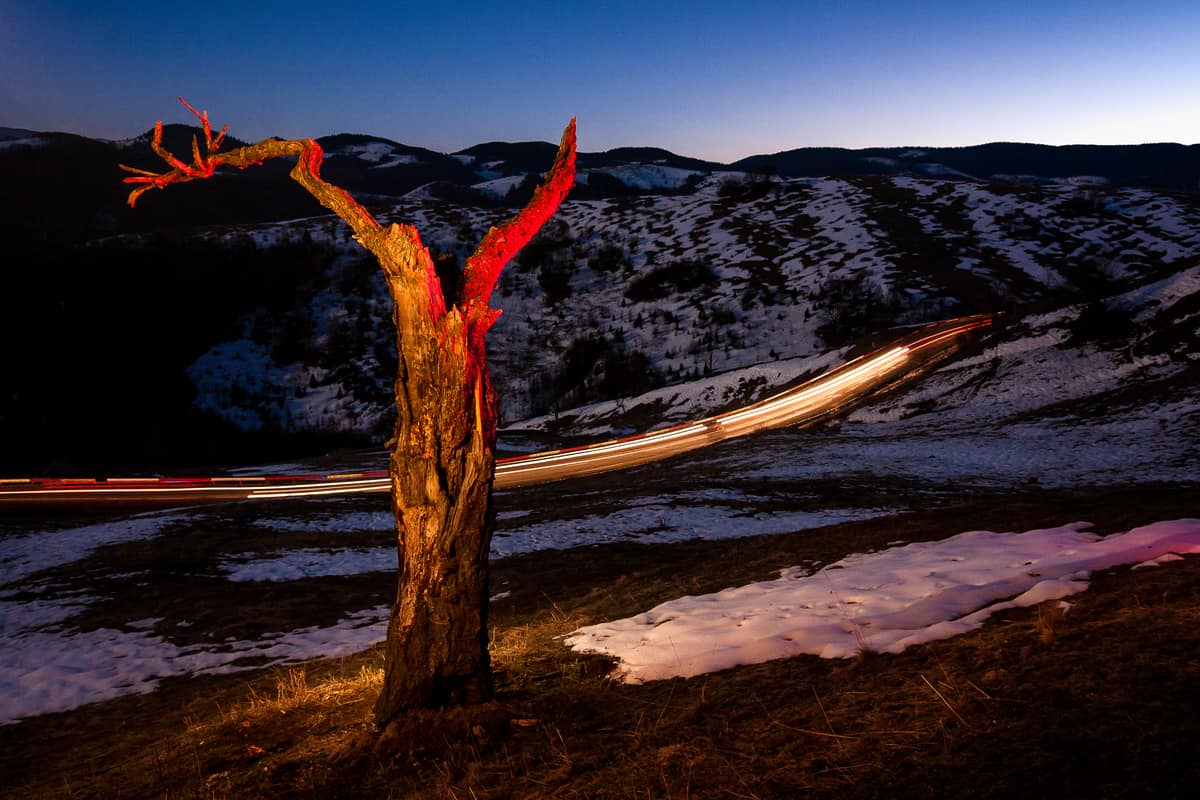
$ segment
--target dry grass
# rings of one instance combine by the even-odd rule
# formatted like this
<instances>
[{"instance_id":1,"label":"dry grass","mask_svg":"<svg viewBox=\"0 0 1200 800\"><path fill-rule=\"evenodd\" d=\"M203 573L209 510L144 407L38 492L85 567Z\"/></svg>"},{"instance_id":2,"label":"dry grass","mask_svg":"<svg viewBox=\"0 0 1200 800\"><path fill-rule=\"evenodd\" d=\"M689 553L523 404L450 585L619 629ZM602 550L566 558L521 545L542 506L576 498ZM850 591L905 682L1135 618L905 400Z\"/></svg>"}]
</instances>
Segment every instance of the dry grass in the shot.
<instances>
[{"instance_id":1,"label":"dry grass","mask_svg":"<svg viewBox=\"0 0 1200 800\"><path fill-rule=\"evenodd\" d=\"M1040 640L1044 643L1048 643L1055 639L1065 627L1066 621L1066 611L1070 605L1061 601L1047 601L1036 606L1036 627Z\"/></svg>"},{"instance_id":2,"label":"dry grass","mask_svg":"<svg viewBox=\"0 0 1200 800\"><path fill-rule=\"evenodd\" d=\"M383 669L362 665L357 673L346 677L327 678L315 684L310 683L307 672L301 667L284 671L276 681L274 697L262 695L252 690L248 699L246 713L256 715L285 714L310 705L320 709L338 708L352 702L366 692L377 692L382 685Z\"/></svg>"},{"instance_id":3,"label":"dry grass","mask_svg":"<svg viewBox=\"0 0 1200 800\"><path fill-rule=\"evenodd\" d=\"M1064 616L1056 602L1004 613L975 633L891 656L864 651L856 659L829 661L805 656L693 678L626 687L604 679L607 662L566 651L559 638L579 625L643 609L660 599L758 577L804 552L819 562L832 537L843 536L843 548L902 537L909 526L937 536L957 532L936 513L916 519L877 520L794 537L654 548L602 548L508 560L496 569L513 593L495 605L492 647L499 691L494 702L464 709L416 714L380 734L371 723L370 708L381 677L376 653L242 678L171 681L154 695L121 699L0 729L5 798L509 798L1072 797L1189 796L1200 776L1200 719L1194 701L1200 682L1200 559L1189 558L1149 570L1118 569L1098 576ZM1137 515L1126 496L1058 498L1058 507L1040 516L1017 501L971 511L982 526L990 513L1049 525L1084 504L1100 525L1122 526L1180 514L1191 494L1164 492Z\"/></svg>"}]
</instances>

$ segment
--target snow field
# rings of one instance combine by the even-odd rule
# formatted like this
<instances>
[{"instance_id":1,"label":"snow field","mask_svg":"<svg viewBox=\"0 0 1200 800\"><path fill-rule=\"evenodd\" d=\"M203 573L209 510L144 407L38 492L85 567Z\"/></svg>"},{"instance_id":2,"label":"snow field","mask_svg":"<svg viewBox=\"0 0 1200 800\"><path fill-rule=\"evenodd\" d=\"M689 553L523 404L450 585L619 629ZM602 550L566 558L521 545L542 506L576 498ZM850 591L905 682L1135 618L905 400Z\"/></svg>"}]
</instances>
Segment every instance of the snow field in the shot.
<instances>
[{"instance_id":1,"label":"snow field","mask_svg":"<svg viewBox=\"0 0 1200 800\"><path fill-rule=\"evenodd\" d=\"M489 337L489 355L506 425L536 415L537 387L530 377L556 375L564 349L583 331L605 336L643 354L663 373L703 375L708 368L718 374L781 358L808 357L829 349L816 332L826 313L820 296L832 279L868 282L888 296L907 298L911 314L928 317L956 302L937 289L939 278L896 269L895 244L875 220L875 198L853 182L834 178L792 179L764 198L734 202L720 196L721 182L739 175L717 174L704 179L692 194L566 202L556 216L572 244L557 255L568 274L572 295L563 303L548 305L535 270L522 274L512 265L505 271L494 303L506 311ZM1147 323L1197 289L1195 259L1200 252L1200 212L1167 195L1132 189L1110 190L1093 198L1088 187L1061 185L1012 192L978 182L895 176L894 187L912 192L913 204L903 210L957 253L959 269L998 292L1031 301L1078 292L1076 271L1096 271L1109 283L1099 298L1115 308L1128 309L1137 323ZM247 341L216 346L193 366L201 404L246 427L270 424L308 430L348 425L364 432L378 429L388 410L378 386L360 398L359 389L307 364L272 364ZM395 204L380 220L415 224L429 246L465 257L485 230L505 217L505 210L462 207L415 195ZM691 260L711 266L718 279L713 288L690 288L653 302L630 302L624 295L632 281L667 263ZM313 300L309 315L318 338L353 299L369 310L367 329L390 338L387 298L344 296L332 287ZM250 234L263 245L309 236L357 257L357 245L325 218L253 227ZM627 180L645 180L652 189L669 189L692 174L651 164L643 168L615 168ZM587 259L605 244L622 248L630 260L630 269L606 273L587 268ZM746 264L770 265L782 281L783 293L768 301L751 299L761 286ZM367 349L350 366L369 376L379 367ZM227 393L236 380L247 399L234 402ZM734 319L714 327L709 320L715 311Z\"/></svg>"}]
</instances>

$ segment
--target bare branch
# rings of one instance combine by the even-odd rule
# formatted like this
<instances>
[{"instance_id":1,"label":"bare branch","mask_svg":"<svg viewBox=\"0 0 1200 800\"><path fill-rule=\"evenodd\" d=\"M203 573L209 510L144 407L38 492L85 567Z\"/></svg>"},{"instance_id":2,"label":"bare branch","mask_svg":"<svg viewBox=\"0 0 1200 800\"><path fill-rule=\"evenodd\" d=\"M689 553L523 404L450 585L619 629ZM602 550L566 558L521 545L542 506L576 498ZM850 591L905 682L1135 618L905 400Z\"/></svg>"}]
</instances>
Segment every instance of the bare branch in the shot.
<instances>
[{"instance_id":1,"label":"bare branch","mask_svg":"<svg viewBox=\"0 0 1200 800\"><path fill-rule=\"evenodd\" d=\"M207 151L210 154L216 152L219 148L229 128L228 124L225 126L215 140L212 135L210 123L208 119L207 111L198 112L180 96L178 99L201 123L205 134Z\"/></svg>"},{"instance_id":2,"label":"bare branch","mask_svg":"<svg viewBox=\"0 0 1200 800\"><path fill-rule=\"evenodd\" d=\"M211 177L219 167L245 168L276 157L294 157L298 160L290 175L323 205L349 223L361 244L377 256L384 271L393 276L410 269L422 273L428 286L429 304L426 310L435 322L445 314L445 302L431 262L415 228L395 224L385 229L347 191L324 181L319 174L324 154L315 139L293 140L270 139L223 153L217 152L228 129L228 125L214 138L207 111L197 111L180 96L179 100L200 122L205 136L205 152L201 152L198 140L193 136L191 164L185 163L162 146L163 122L156 122L151 148L170 169L161 173L120 165L124 170L133 174L123 181L136 186L127 198L131 207L145 191ZM576 121L572 119L563 134L554 165L527 205L507 223L490 229L464 268L463 314L468 333L468 344L477 366L484 364L483 337L501 313L489 307L490 296L505 264L525 245L556 210L575 182Z\"/></svg>"},{"instance_id":3,"label":"bare branch","mask_svg":"<svg viewBox=\"0 0 1200 800\"><path fill-rule=\"evenodd\" d=\"M163 128L161 120L156 122L150 149L171 168L161 174L120 164L121 169L133 174L123 182L138 185L131 192L127 201L132 208L140 196L151 189L164 189L170 185L209 178L222 166L243 169L271 158L296 157L298 162L290 174L324 206L340 216L350 225L362 243L374 252L383 229L370 213L344 190L326 182L319 176L323 153L318 143L313 139L295 140L269 139L222 154L218 151L228 129L228 125L214 138L206 111L198 112L181 97L179 101L195 115L203 126L206 153L201 153L198 141L193 136L191 164L186 164L167 150L162 144Z\"/></svg>"},{"instance_id":4,"label":"bare branch","mask_svg":"<svg viewBox=\"0 0 1200 800\"><path fill-rule=\"evenodd\" d=\"M573 117L564 131L554 165L527 205L513 218L498 228L491 228L464 266L464 309L468 321L481 337L501 313L488 307L491 293L504 266L533 236L553 214L574 185L576 150L576 121Z\"/></svg>"}]
</instances>

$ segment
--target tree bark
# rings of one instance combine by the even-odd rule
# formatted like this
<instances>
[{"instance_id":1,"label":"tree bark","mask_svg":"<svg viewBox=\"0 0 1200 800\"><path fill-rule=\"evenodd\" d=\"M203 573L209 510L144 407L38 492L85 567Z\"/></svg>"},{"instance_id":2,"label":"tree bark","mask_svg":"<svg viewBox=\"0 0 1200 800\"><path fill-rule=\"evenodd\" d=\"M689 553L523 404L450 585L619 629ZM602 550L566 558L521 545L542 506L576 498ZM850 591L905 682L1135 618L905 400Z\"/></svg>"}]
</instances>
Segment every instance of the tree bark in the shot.
<instances>
[{"instance_id":1,"label":"tree bark","mask_svg":"<svg viewBox=\"0 0 1200 800\"><path fill-rule=\"evenodd\" d=\"M487 645L488 555L494 521L492 501L497 400L486 366L485 335L501 312L489 307L489 298L503 267L552 215L573 185L575 165L575 120L565 129L554 165L526 208L500 227L491 228L465 266L462 306L447 308L430 254L413 226L393 224L385 228L347 192L321 179L322 150L314 140L268 140L224 153L218 152L225 130L214 138L206 115L189 107L202 123L207 153L193 140L193 161L187 165L161 147L162 125L158 122L151 148L172 168L160 174L132 168L130 206L146 191L212 176L221 165L245 168L273 157L297 157L291 177L350 225L358 241L378 258L391 295L400 362L395 387L397 418L389 464L400 574L386 640L384 685L375 707L377 724L384 725L405 710L477 702L491 697L492 681Z\"/></svg>"},{"instance_id":2,"label":"tree bark","mask_svg":"<svg viewBox=\"0 0 1200 800\"><path fill-rule=\"evenodd\" d=\"M403 710L418 707L436 707L483 700L490 696L491 682L487 645L488 552L492 530L491 492L494 469L494 425L496 400L484 365L471 363L467 324L457 306L439 315L431 312L426 280L417 277L421 270L409 269L389 275L400 361L395 386L397 419L390 464L400 575L386 640L384 685L375 707L377 721L382 725ZM413 248L421 261L428 261L428 250Z\"/></svg>"},{"instance_id":3,"label":"tree bark","mask_svg":"<svg viewBox=\"0 0 1200 800\"><path fill-rule=\"evenodd\" d=\"M381 725L403 710L416 707L438 707L484 700L491 696L491 673L487 647L488 555L493 527L492 488L494 469L494 433L482 425L488 415L494 420L495 398L485 374L478 374L472 387L465 380L471 372L464 347L443 347L438 336L417 336L418 347L406 334L404 301L398 299L395 314L401 360L395 387L398 417L390 464L400 570L396 601L392 610L385 647L385 681L374 710ZM444 317L446 340L454 341L464 326L457 308ZM430 361L441 362L438 369L429 369ZM412 296L393 291L395 298ZM485 405L494 411L486 416Z\"/></svg>"}]
</instances>

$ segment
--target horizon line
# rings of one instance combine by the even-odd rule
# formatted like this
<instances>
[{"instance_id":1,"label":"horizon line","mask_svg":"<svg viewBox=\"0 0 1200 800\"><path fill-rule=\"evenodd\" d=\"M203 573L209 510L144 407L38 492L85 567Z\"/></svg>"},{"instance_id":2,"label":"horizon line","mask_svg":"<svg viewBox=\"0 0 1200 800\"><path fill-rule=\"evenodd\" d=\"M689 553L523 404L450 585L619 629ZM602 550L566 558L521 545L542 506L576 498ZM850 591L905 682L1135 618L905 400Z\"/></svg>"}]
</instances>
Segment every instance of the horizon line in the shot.
<instances>
[{"instance_id":1,"label":"horizon line","mask_svg":"<svg viewBox=\"0 0 1200 800\"><path fill-rule=\"evenodd\" d=\"M580 154L603 154L624 149L652 149L661 150L674 156L726 166L753 158L767 158L805 150L834 150L850 152L859 152L877 150L958 150L1001 145L1010 145L1055 148L1076 148L1080 147L1113 148L1173 145L1188 148L1200 146L1200 141L1189 144L1169 140L1099 144L1086 142L1076 142L1060 144L1049 144L1042 142L999 139L962 145L923 145L913 144L856 146L836 145L801 145L771 152L755 152L726 162L682 153L657 145L650 144L634 145L622 144L602 150L581 150ZM447 156L463 154L473 148L491 145L545 145L552 148L558 147L548 140L491 140L483 141L455 150L441 150L423 145L410 144L378 134L347 131L339 131L305 138L319 139L340 136L360 136ZM125 138L113 138L96 136L64 130L41 130L0 124L0 129L25 132L37 135L67 135L113 144L132 141L147 136L153 129ZM164 123L164 127L181 127L202 131L199 125L182 122ZM252 141L237 136L231 132L228 138L246 142ZM263 139L286 137L267 136Z\"/></svg>"}]
</instances>

